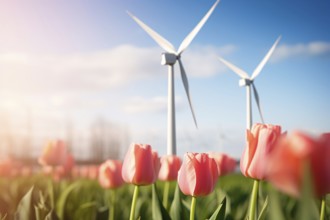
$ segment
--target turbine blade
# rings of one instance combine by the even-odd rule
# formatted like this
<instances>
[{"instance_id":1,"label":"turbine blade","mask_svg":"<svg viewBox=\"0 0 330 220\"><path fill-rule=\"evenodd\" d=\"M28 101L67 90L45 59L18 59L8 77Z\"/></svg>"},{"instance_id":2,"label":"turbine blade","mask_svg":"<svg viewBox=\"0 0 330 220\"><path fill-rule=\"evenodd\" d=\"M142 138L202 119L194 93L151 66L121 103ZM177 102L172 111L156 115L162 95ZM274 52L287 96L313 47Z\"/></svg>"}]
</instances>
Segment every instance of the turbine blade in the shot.
<instances>
[{"instance_id":1,"label":"turbine blade","mask_svg":"<svg viewBox=\"0 0 330 220\"><path fill-rule=\"evenodd\" d=\"M261 109L259 97L257 90L253 82L252 81L252 86L255 99L258 109L262 123L264 124L264 120L263 115Z\"/></svg>"},{"instance_id":2,"label":"turbine blade","mask_svg":"<svg viewBox=\"0 0 330 220\"><path fill-rule=\"evenodd\" d=\"M155 31L149 27L135 16L129 12L127 10L128 15L134 19L137 24L139 24L141 28L147 32L151 38L153 38L160 47L161 47L166 51L172 53L176 53L174 46L167 40L160 35Z\"/></svg>"},{"instance_id":3,"label":"turbine blade","mask_svg":"<svg viewBox=\"0 0 330 220\"><path fill-rule=\"evenodd\" d=\"M260 73L262 69L271 56L275 49L278 43L281 38L281 36L279 36L275 42L266 55L256 68L253 73L251 77L251 80L255 79Z\"/></svg>"},{"instance_id":4,"label":"turbine blade","mask_svg":"<svg viewBox=\"0 0 330 220\"><path fill-rule=\"evenodd\" d=\"M220 57L218 57L219 60L234 72L239 76L242 78L247 79L249 79L249 77L247 73L243 70L232 64L224 59Z\"/></svg>"},{"instance_id":5,"label":"turbine blade","mask_svg":"<svg viewBox=\"0 0 330 220\"><path fill-rule=\"evenodd\" d=\"M181 59L178 59L179 64L180 68L181 76L182 80L185 90L188 100L192 114L196 128L198 128L196 119L194 111L191 100L189 89L189 85L187 77L182 63Z\"/></svg>"},{"instance_id":6,"label":"turbine blade","mask_svg":"<svg viewBox=\"0 0 330 220\"><path fill-rule=\"evenodd\" d=\"M203 26L206 22L220 1L221 0L217 0L209 10L206 14L196 26L186 37L182 42L179 48L177 53L178 55L182 53L189 45L192 41Z\"/></svg>"}]
</instances>

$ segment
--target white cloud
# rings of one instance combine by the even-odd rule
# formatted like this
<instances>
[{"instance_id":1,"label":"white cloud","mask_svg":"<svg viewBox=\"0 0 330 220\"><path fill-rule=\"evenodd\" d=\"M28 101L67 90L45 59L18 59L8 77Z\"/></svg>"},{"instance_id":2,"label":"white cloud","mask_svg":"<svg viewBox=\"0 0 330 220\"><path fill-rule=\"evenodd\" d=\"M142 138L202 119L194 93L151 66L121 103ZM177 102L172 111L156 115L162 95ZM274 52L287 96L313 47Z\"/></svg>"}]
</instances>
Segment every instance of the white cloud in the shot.
<instances>
[{"instance_id":1,"label":"white cloud","mask_svg":"<svg viewBox=\"0 0 330 220\"><path fill-rule=\"evenodd\" d=\"M218 56L225 56L232 53L236 50L236 47L232 45L228 45L218 48L211 46L206 46L192 47L191 49L187 50L186 54L182 54L182 59L186 71L189 76L202 77L209 77L217 74L226 71L226 69L217 59Z\"/></svg>"},{"instance_id":2,"label":"white cloud","mask_svg":"<svg viewBox=\"0 0 330 220\"><path fill-rule=\"evenodd\" d=\"M307 44L301 44L289 45L285 44L281 45L275 50L273 55L271 59L274 62L293 57L304 56L308 56L306 57L325 55L330 54L330 43L328 42L311 42Z\"/></svg>"},{"instance_id":3,"label":"white cloud","mask_svg":"<svg viewBox=\"0 0 330 220\"><path fill-rule=\"evenodd\" d=\"M137 96L138 97L134 97L126 103L123 109L125 112L130 113L163 113L167 111L167 97L156 96L148 99L143 97ZM176 110L180 110L183 105L183 102L181 97L180 96L176 96L175 98Z\"/></svg>"},{"instance_id":4,"label":"white cloud","mask_svg":"<svg viewBox=\"0 0 330 220\"><path fill-rule=\"evenodd\" d=\"M0 84L2 91L12 91L24 93L37 92L79 91L86 91L112 88L116 88L137 80L163 75L166 69L160 65L161 53L161 49L157 48L142 48L129 45L121 45L112 49L87 53L61 55L14 53L0 54L0 66L2 77ZM206 77L214 75L221 71L223 67L216 61L216 56L220 54L229 53L234 50L234 46L226 46L221 48L217 48L210 46L201 46L199 47L191 48L182 55L187 74L193 76Z\"/></svg>"}]
</instances>

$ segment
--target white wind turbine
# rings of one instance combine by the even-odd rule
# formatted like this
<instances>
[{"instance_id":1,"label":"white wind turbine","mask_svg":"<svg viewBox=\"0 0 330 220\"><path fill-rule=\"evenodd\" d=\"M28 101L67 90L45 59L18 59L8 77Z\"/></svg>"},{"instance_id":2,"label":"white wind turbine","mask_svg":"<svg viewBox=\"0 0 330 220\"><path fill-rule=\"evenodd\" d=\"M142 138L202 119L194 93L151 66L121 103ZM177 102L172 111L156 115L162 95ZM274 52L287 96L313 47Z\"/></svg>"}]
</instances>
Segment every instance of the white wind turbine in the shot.
<instances>
[{"instance_id":1,"label":"white wind turbine","mask_svg":"<svg viewBox=\"0 0 330 220\"><path fill-rule=\"evenodd\" d=\"M182 80L188 100L196 128L197 124L190 96L188 80L181 60L181 55L183 52L189 45L211 15L220 0L217 0L214 4L202 19L190 33L186 37L182 42L177 51L172 44L132 14L128 12L127 13L148 33L150 37L154 39L159 46L163 48L167 52L162 54L161 61L161 65L168 65L168 111L167 134L167 155L176 155L176 134L175 115L175 111L174 72L174 63L178 60L180 68L181 76Z\"/></svg>"},{"instance_id":2,"label":"white wind turbine","mask_svg":"<svg viewBox=\"0 0 330 220\"><path fill-rule=\"evenodd\" d=\"M262 123L264 123L264 121L260 105L258 92L254 84L254 80L260 73L262 69L271 56L275 49L281 37L280 35L275 42L266 55L253 72L251 77L243 70L234 65L220 57L218 57L219 60L228 67L239 76L242 78L239 81L239 86L246 86L246 95L247 101L246 105L247 111L247 119L246 123L247 129L251 129L252 125L252 116L251 95L251 85L252 85L254 96L260 115Z\"/></svg>"}]
</instances>

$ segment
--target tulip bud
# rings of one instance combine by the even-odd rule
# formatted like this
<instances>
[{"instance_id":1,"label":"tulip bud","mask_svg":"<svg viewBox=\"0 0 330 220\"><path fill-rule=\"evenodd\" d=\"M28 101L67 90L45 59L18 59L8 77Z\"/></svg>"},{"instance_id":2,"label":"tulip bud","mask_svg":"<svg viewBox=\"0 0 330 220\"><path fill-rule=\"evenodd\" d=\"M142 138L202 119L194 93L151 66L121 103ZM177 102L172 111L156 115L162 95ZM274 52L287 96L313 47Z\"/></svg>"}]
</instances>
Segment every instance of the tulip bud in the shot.
<instances>
[{"instance_id":1,"label":"tulip bud","mask_svg":"<svg viewBox=\"0 0 330 220\"><path fill-rule=\"evenodd\" d=\"M64 142L60 140L56 141L50 141L44 149L42 154L39 158L38 161L41 165L46 166L53 166L62 165L64 164L67 157L67 150L66 146Z\"/></svg>"},{"instance_id":2,"label":"tulip bud","mask_svg":"<svg viewBox=\"0 0 330 220\"><path fill-rule=\"evenodd\" d=\"M119 187L123 185L125 183L124 182L121 175L122 169L122 162L118 160L108 160L106 161L100 165L98 179L101 186L106 189L114 189Z\"/></svg>"},{"instance_id":3,"label":"tulip bud","mask_svg":"<svg viewBox=\"0 0 330 220\"><path fill-rule=\"evenodd\" d=\"M181 164L181 158L175 155L166 155L161 158L161 165L158 177L159 180L166 181L175 181L177 180L178 172L180 168Z\"/></svg>"},{"instance_id":4,"label":"tulip bud","mask_svg":"<svg viewBox=\"0 0 330 220\"><path fill-rule=\"evenodd\" d=\"M235 171L237 164L236 165L236 160L228 155L223 153L213 152L207 154L209 154L209 157L213 158L217 164L219 177Z\"/></svg>"},{"instance_id":5,"label":"tulip bud","mask_svg":"<svg viewBox=\"0 0 330 220\"><path fill-rule=\"evenodd\" d=\"M125 182L134 184L135 185L148 185L154 183L157 179L160 166L160 161L157 152L153 151L150 145L144 144L138 144L133 143L130 146L124 160L123 165L122 172L122 176Z\"/></svg>"},{"instance_id":6,"label":"tulip bud","mask_svg":"<svg viewBox=\"0 0 330 220\"><path fill-rule=\"evenodd\" d=\"M322 135L318 140L304 133L295 131L289 135L280 139L276 146L276 148L269 158L267 179L277 188L282 191L296 197L300 196L300 193L302 189L305 164L308 164L310 169L312 180L312 184L314 188L314 192L316 196L322 196L330 192L330 136Z\"/></svg>"},{"instance_id":7,"label":"tulip bud","mask_svg":"<svg viewBox=\"0 0 330 220\"><path fill-rule=\"evenodd\" d=\"M247 130L247 145L243 153L240 164L241 173L247 177L256 179L261 180L265 179L266 175L266 169L265 169L267 161L267 157L272 151L277 140L281 135L281 127L276 125L264 124L254 124L251 130Z\"/></svg>"},{"instance_id":8,"label":"tulip bud","mask_svg":"<svg viewBox=\"0 0 330 220\"><path fill-rule=\"evenodd\" d=\"M218 170L217 165L214 159L209 157L206 153L186 153L183 158L183 162L178 174L178 184L181 190L185 195L196 196L202 196L210 194L213 191L218 178Z\"/></svg>"}]
</instances>

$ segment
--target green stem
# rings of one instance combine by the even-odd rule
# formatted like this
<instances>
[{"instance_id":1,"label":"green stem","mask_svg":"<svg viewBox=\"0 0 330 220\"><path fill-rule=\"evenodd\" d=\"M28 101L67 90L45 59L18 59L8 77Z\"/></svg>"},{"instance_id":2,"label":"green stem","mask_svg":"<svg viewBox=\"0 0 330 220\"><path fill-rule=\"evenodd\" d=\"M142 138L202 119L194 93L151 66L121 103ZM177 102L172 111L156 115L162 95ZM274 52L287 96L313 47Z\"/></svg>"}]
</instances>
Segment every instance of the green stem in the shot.
<instances>
[{"instance_id":1,"label":"green stem","mask_svg":"<svg viewBox=\"0 0 330 220\"><path fill-rule=\"evenodd\" d=\"M114 220L115 218L115 211L116 195L116 190L114 189L115 190L111 190L111 199L109 207L109 215L108 219L110 220Z\"/></svg>"},{"instance_id":2,"label":"green stem","mask_svg":"<svg viewBox=\"0 0 330 220\"><path fill-rule=\"evenodd\" d=\"M325 218L325 196L323 196L321 200L321 204L320 215L320 220L324 220Z\"/></svg>"},{"instance_id":3,"label":"green stem","mask_svg":"<svg viewBox=\"0 0 330 220\"><path fill-rule=\"evenodd\" d=\"M168 181L167 180L164 184L163 199L163 204L166 210L167 210L168 204L169 191L170 187L170 182Z\"/></svg>"},{"instance_id":4,"label":"green stem","mask_svg":"<svg viewBox=\"0 0 330 220\"><path fill-rule=\"evenodd\" d=\"M256 214L257 199L258 195L259 184L259 180L254 180L253 188L250 202L249 213L249 220L255 220L257 215Z\"/></svg>"},{"instance_id":5,"label":"green stem","mask_svg":"<svg viewBox=\"0 0 330 220\"><path fill-rule=\"evenodd\" d=\"M135 209L138 195L139 191L139 187L140 186L136 185L135 186L132 202L130 216L130 220L134 220L135 213Z\"/></svg>"},{"instance_id":6,"label":"green stem","mask_svg":"<svg viewBox=\"0 0 330 220\"><path fill-rule=\"evenodd\" d=\"M49 180L48 185L49 195L51 208L55 208L55 198L53 197L55 197L54 193L55 195L54 190L54 185L52 177L53 177L53 166L52 168L51 173L51 177L50 175L48 182Z\"/></svg>"},{"instance_id":7,"label":"green stem","mask_svg":"<svg viewBox=\"0 0 330 220\"><path fill-rule=\"evenodd\" d=\"M195 213L196 201L196 197L193 196L192 199L191 203L190 216L190 220L194 220Z\"/></svg>"}]
</instances>

